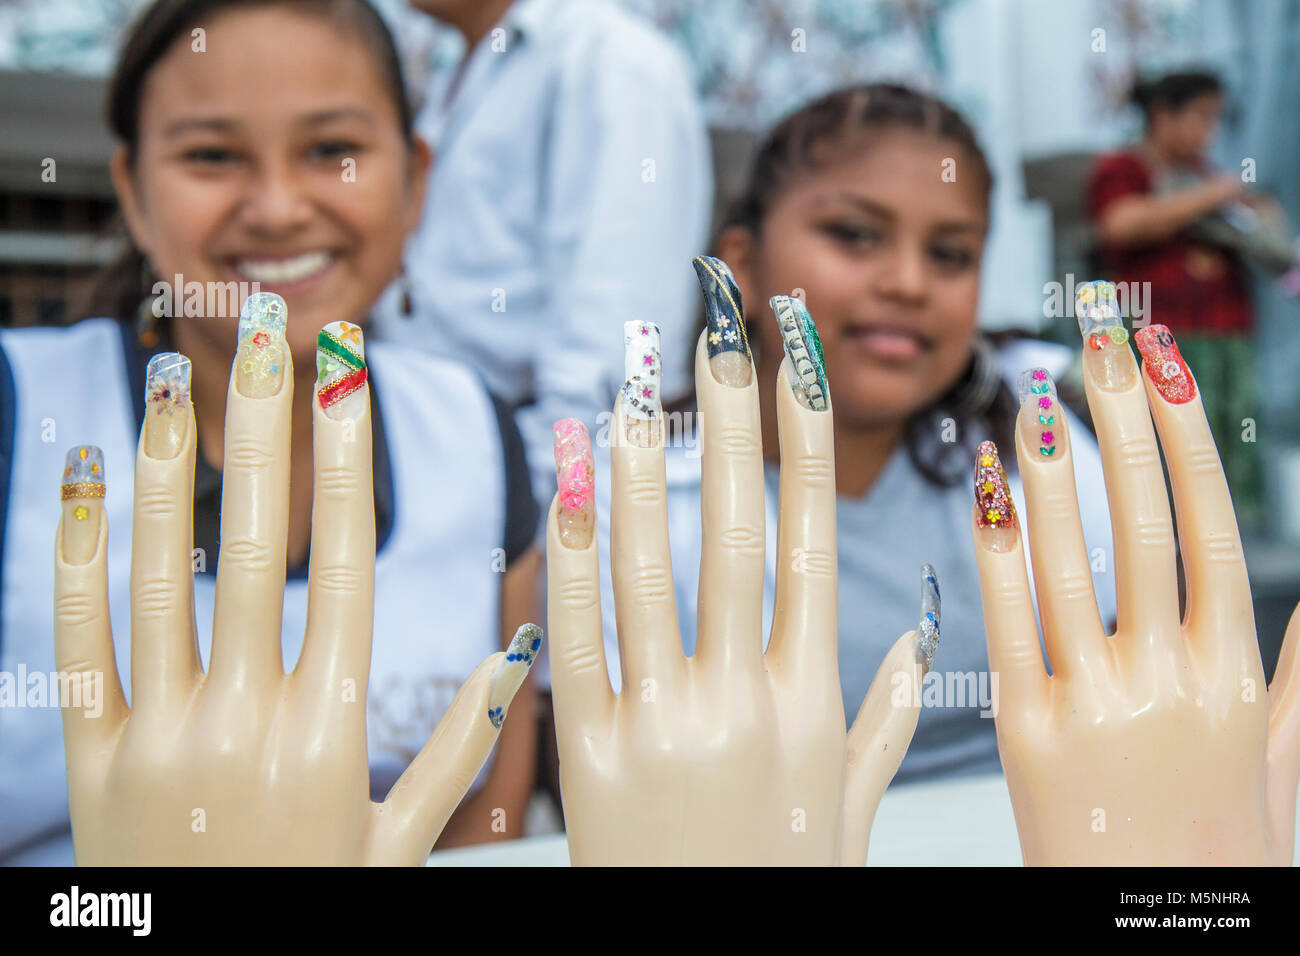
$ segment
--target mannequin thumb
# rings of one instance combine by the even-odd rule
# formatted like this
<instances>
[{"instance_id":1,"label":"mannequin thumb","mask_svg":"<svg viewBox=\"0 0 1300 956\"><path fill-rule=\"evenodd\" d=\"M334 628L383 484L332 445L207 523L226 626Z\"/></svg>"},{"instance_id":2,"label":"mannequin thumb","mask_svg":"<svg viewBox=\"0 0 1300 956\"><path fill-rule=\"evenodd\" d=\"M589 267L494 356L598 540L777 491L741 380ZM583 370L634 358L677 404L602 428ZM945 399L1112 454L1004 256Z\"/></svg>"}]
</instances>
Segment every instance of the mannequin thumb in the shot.
<instances>
[{"instance_id":1,"label":"mannequin thumb","mask_svg":"<svg viewBox=\"0 0 1300 956\"><path fill-rule=\"evenodd\" d=\"M919 719L922 683L926 669L922 655L918 651L918 632L913 630L900 637L887 654L868 691L847 737L845 796L841 842L841 862L848 865L865 865L870 828L881 796L896 772L907 750Z\"/></svg>"},{"instance_id":2,"label":"mannequin thumb","mask_svg":"<svg viewBox=\"0 0 1300 956\"><path fill-rule=\"evenodd\" d=\"M1269 717L1267 758L1268 764L1267 782L1270 822L1275 851L1281 864L1290 866L1294 846L1296 785L1300 777L1300 604L1290 619L1268 695Z\"/></svg>"}]
</instances>

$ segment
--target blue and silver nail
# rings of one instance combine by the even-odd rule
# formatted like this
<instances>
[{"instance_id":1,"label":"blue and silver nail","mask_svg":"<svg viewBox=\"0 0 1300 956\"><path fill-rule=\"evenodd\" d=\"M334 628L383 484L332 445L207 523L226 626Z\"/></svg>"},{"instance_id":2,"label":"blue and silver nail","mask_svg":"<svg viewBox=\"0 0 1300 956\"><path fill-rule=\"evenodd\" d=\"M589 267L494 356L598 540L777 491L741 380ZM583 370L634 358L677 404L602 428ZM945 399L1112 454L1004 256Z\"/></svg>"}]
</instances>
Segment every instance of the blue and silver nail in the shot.
<instances>
[{"instance_id":1,"label":"blue and silver nail","mask_svg":"<svg viewBox=\"0 0 1300 956\"><path fill-rule=\"evenodd\" d=\"M922 588L920 621L918 627L917 658L928 672L932 666L939 644L940 634L941 604L940 589L935 570L930 564L924 564L921 570Z\"/></svg>"},{"instance_id":2,"label":"blue and silver nail","mask_svg":"<svg viewBox=\"0 0 1300 956\"><path fill-rule=\"evenodd\" d=\"M496 729L500 729L510 703L525 679L541 648L543 640L543 628L529 622L518 629L491 678L489 692L488 719Z\"/></svg>"}]
</instances>

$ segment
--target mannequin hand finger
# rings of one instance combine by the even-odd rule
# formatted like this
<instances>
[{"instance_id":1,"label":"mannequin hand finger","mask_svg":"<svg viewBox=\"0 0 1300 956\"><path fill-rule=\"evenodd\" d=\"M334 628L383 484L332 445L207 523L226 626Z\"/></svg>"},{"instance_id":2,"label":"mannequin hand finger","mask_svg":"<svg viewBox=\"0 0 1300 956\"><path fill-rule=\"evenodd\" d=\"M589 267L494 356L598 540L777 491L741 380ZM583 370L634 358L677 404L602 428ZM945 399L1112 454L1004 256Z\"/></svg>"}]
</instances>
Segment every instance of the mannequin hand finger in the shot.
<instances>
[{"instance_id":1,"label":"mannequin hand finger","mask_svg":"<svg viewBox=\"0 0 1300 956\"><path fill-rule=\"evenodd\" d=\"M1173 525L1155 433L1140 376L1118 308L1114 285L1106 282L1092 282L1078 288L1076 308L1083 337L1084 383L1102 457L1114 538L1118 620L1116 652L1119 665L1134 684L1153 689L1182 672L1183 650L1178 608Z\"/></svg>"},{"instance_id":2,"label":"mannequin hand finger","mask_svg":"<svg viewBox=\"0 0 1300 956\"><path fill-rule=\"evenodd\" d=\"M1045 705L1048 686L1028 581L1018 518L1004 470L994 444L986 440L978 449L975 476L975 506L972 516L972 530L980 582L989 665L1013 710L1034 713Z\"/></svg>"},{"instance_id":3,"label":"mannequin hand finger","mask_svg":"<svg viewBox=\"0 0 1300 956\"><path fill-rule=\"evenodd\" d=\"M1084 681L1109 679L1111 656L1096 599L1081 520L1065 409L1058 400L1054 381L1045 369L1037 368L1021 373L1018 391L1021 405L1016 428L1018 465L1024 489L1031 558L1045 642L1054 675L1064 678L1077 673Z\"/></svg>"},{"instance_id":4,"label":"mannequin hand finger","mask_svg":"<svg viewBox=\"0 0 1300 956\"><path fill-rule=\"evenodd\" d=\"M848 735L845 786L844 821L841 838L841 864L857 866L865 865L872 822L881 797L900 766L919 721L922 683L933 653L930 637L917 630L903 635L891 648L873 680ZM937 629L932 637L937 642Z\"/></svg>"},{"instance_id":5,"label":"mannequin hand finger","mask_svg":"<svg viewBox=\"0 0 1300 956\"><path fill-rule=\"evenodd\" d=\"M777 373L776 400L780 449L780 497L777 540L776 593L771 641L768 648L769 667L788 673L803 686L815 686L820 674L838 673L836 506L833 412L821 358L802 333L801 316L812 329L811 319L795 299L777 309L788 354ZM814 410L807 395L813 387L825 397Z\"/></svg>"},{"instance_id":6,"label":"mannequin hand finger","mask_svg":"<svg viewBox=\"0 0 1300 956\"><path fill-rule=\"evenodd\" d=\"M653 680L662 688L676 681L686 668L678 623L669 544L664 450L665 430L659 396L660 364L658 328L648 323L630 322L625 324L627 378L616 406L611 434L612 501L611 506L611 573L615 598L623 687L640 687L645 679Z\"/></svg>"},{"instance_id":7,"label":"mannequin hand finger","mask_svg":"<svg viewBox=\"0 0 1300 956\"><path fill-rule=\"evenodd\" d=\"M719 259L701 256L693 260L705 297L708 326L696 344L695 366L702 458L701 505L702 542L699 587L696 663L716 673L757 675L762 663L763 582L766 546L764 476L757 382L752 369L738 288L729 268Z\"/></svg>"},{"instance_id":8,"label":"mannequin hand finger","mask_svg":"<svg viewBox=\"0 0 1300 956\"><path fill-rule=\"evenodd\" d=\"M397 840L422 855L426 855L486 761L507 715L510 703L527 676L540 650L543 637L542 629L534 624L521 625L506 652L494 654L479 665L462 686L432 736L396 784L382 808L387 841Z\"/></svg>"},{"instance_id":9,"label":"mannequin hand finger","mask_svg":"<svg viewBox=\"0 0 1300 956\"><path fill-rule=\"evenodd\" d=\"M358 327L341 322L328 324L318 335L318 382L313 404L314 446L314 490L309 567L307 635L295 676L332 699L345 681L352 681L359 699L365 699L370 663L374 606L375 524L370 400L362 333Z\"/></svg>"},{"instance_id":10,"label":"mannequin hand finger","mask_svg":"<svg viewBox=\"0 0 1300 956\"><path fill-rule=\"evenodd\" d=\"M63 515L56 535L54 589L54 633L56 665L60 676L68 675L69 699L62 712L65 746L72 771L88 756L101 751L114 739L128 713L116 664L109 611L107 576L107 516L103 506L105 487L104 459L100 448L81 446L69 450L61 485Z\"/></svg>"},{"instance_id":11,"label":"mannequin hand finger","mask_svg":"<svg viewBox=\"0 0 1300 956\"><path fill-rule=\"evenodd\" d=\"M190 699L201 677L193 605L193 481L197 435L190 395L191 363L180 353L162 353L151 358L147 371L145 419L138 451L135 475L131 578L131 668L132 710L137 715L158 705L167 708Z\"/></svg>"},{"instance_id":12,"label":"mannequin hand finger","mask_svg":"<svg viewBox=\"0 0 1300 956\"><path fill-rule=\"evenodd\" d=\"M1262 675L1247 569L1228 485L1194 379L1167 327L1156 325L1138 331L1134 336L1143 358L1143 380L1170 473L1188 594L1196 597L1188 603L1186 629L1191 645L1203 664L1213 663L1219 673Z\"/></svg>"},{"instance_id":13,"label":"mannequin hand finger","mask_svg":"<svg viewBox=\"0 0 1300 956\"><path fill-rule=\"evenodd\" d=\"M554 706L558 733L583 733L585 729L609 719L615 700L609 680L603 645L594 487L594 466L590 440L585 426L577 419L566 419L554 425L558 492L547 519L547 555L548 609Z\"/></svg>"},{"instance_id":14,"label":"mannequin hand finger","mask_svg":"<svg viewBox=\"0 0 1300 956\"><path fill-rule=\"evenodd\" d=\"M289 496L289 457L293 378L292 363L285 337L287 317L284 300L273 293L255 293L246 300L240 317L237 349L227 399L220 546L215 594L212 652L208 684L268 688L283 677L281 635Z\"/></svg>"},{"instance_id":15,"label":"mannequin hand finger","mask_svg":"<svg viewBox=\"0 0 1300 956\"><path fill-rule=\"evenodd\" d=\"M1268 746L1268 797L1273 838L1279 843L1279 863L1290 866L1294 844L1295 812L1297 785L1300 781L1300 604L1291 616L1268 695L1269 715Z\"/></svg>"}]
</instances>

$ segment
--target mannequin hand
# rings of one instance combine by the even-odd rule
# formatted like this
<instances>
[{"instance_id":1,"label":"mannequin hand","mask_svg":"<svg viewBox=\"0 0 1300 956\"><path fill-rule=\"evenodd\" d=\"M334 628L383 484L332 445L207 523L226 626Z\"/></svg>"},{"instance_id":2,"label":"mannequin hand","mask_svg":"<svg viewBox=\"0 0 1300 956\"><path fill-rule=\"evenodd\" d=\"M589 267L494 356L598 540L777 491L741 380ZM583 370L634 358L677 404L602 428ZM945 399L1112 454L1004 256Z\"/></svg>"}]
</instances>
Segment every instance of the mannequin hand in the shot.
<instances>
[{"instance_id":1,"label":"mannequin hand","mask_svg":"<svg viewBox=\"0 0 1300 956\"><path fill-rule=\"evenodd\" d=\"M616 696L609 685L603 648L589 442L581 425L571 419L556 425L560 492L548 516L548 568L554 702L570 856L574 864L864 864L874 810L910 743L920 708L890 699L900 681L918 689L924 672L915 631L895 643L872 685L853 729L846 735L837 662L836 565L832 412L800 406L789 383L790 358L781 365L776 390L782 452L776 607L770 645L763 653L764 483L757 386L744 351L721 356L748 383L739 388L717 382L703 338L697 347L696 372L703 449L702 542L697 652L685 658L678 627L668 542L662 417L638 421L621 400L613 421L612 569L624 690Z\"/></svg>"},{"instance_id":2,"label":"mannequin hand","mask_svg":"<svg viewBox=\"0 0 1300 956\"><path fill-rule=\"evenodd\" d=\"M1292 854L1297 775L1300 770L1300 615L1293 617L1273 686L1266 695L1247 573L1227 484L1195 385L1163 325L1136 333L1145 360L1139 372L1106 283L1080 289L1086 387L1103 459L1115 542L1118 624L1114 637L1105 635L1095 601L1074 486L1067 426L1048 377L1023 377L1016 450L1024 485L1035 580L1051 677L1044 670L1015 514L999 528L988 521L988 508L1008 510L998 498L1000 463L976 471L975 534L991 666L999 674L1002 697L995 721L1026 864L1289 864ZM1151 414L1169 465L1187 582L1187 616L1180 622L1173 529ZM989 442L980 464L997 457Z\"/></svg>"},{"instance_id":3,"label":"mannequin hand","mask_svg":"<svg viewBox=\"0 0 1300 956\"><path fill-rule=\"evenodd\" d=\"M307 633L297 668L285 675L280 650L289 488L289 442L293 381L290 353L283 340L283 300L263 295L249 298L227 403L221 538L210 669L202 672L195 635L191 554L196 425L189 399L189 361L171 352L174 375L151 373L148 410L136 462L131 579L131 705L128 710L116 668L107 599L106 516L92 486L104 472L88 473L98 453L70 454L56 553L55 641L60 670L97 681L105 704L98 718L69 707L63 716L74 843L79 864L420 864L482 765L499 733L488 710L507 706L532 661L506 663L504 653L491 656L470 675L431 738L382 804L370 802L365 710L372 636L375 537L369 392L359 358L354 369L335 360L322 385L342 377L358 389L335 404L321 391L313 401L315 474ZM346 347L361 353L360 331L335 322ZM527 641L540 640L540 629L528 624Z\"/></svg>"}]
</instances>

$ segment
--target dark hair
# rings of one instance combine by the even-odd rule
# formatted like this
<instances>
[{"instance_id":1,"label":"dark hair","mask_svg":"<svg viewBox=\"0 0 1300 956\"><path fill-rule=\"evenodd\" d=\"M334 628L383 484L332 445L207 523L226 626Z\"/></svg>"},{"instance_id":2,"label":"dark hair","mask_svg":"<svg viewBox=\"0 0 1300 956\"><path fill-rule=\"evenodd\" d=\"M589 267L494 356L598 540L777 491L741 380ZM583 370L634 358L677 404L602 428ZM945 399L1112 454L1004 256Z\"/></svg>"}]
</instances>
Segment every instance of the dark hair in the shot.
<instances>
[{"instance_id":1,"label":"dark hair","mask_svg":"<svg viewBox=\"0 0 1300 956\"><path fill-rule=\"evenodd\" d=\"M738 226L757 236L776 198L800 176L831 163L854 149L865 149L880 132L892 128L920 131L966 150L985 186L984 196L987 204L995 179L972 128L958 112L939 99L901 85L880 83L847 87L828 94L789 115L768 133L756 152L747 185L723 218L721 229ZM1010 447L1019 404L999 374L988 339L981 337L961 378L931 406L913 415L904 440L912 462L925 479L940 486L968 480L976 444L989 437L1001 447ZM938 437L944 418L952 418L958 427L959 442L942 442Z\"/></svg>"},{"instance_id":2,"label":"dark hair","mask_svg":"<svg viewBox=\"0 0 1300 956\"><path fill-rule=\"evenodd\" d=\"M1206 95L1223 95L1223 85L1216 75L1207 71L1190 71L1168 74L1153 80L1136 80L1128 98L1141 109L1148 126L1156 109L1161 107L1172 110L1180 109L1196 98Z\"/></svg>"},{"instance_id":3,"label":"dark hair","mask_svg":"<svg viewBox=\"0 0 1300 956\"><path fill-rule=\"evenodd\" d=\"M289 6L334 23L363 40L374 56L398 114L401 129L408 143L414 143L413 112L395 42L387 24L369 0L154 0L133 23L120 50L114 71L108 82L104 114L108 128L134 159L138 147L140 107L144 86L152 69L178 39L187 35L198 24L230 9ZM133 246L120 219L115 227L129 247L122 257L96 276L89 294L88 314L110 315L124 321L133 320L140 303L150 290L143 287L144 256Z\"/></svg>"},{"instance_id":4,"label":"dark hair","mask_svg":"<svg viewBox=\"0 0 1300 956\"><path fill-rule=\"evenodd\" d=\"M821 97L785 118L766 135L755 155L745 189L728 208L721 227L742 226L756 233L775 199L797 176L826 165L854 149L866 148L871 136L891 127L924 132L963 147L975 161L977 171L984 182L986 200L992 189L994 177L973 131L961 115L943 101L901 85L880 83L842 88Z\"/></svg>"}]
</instances>

